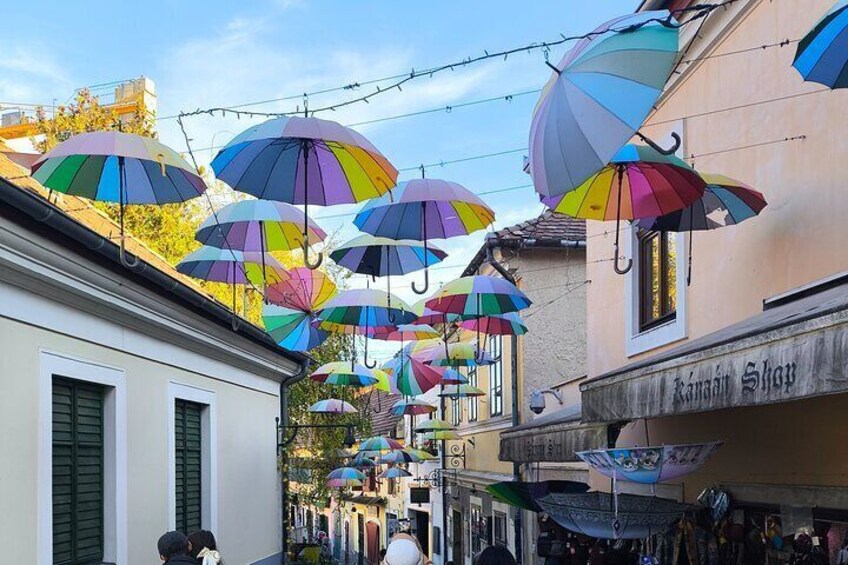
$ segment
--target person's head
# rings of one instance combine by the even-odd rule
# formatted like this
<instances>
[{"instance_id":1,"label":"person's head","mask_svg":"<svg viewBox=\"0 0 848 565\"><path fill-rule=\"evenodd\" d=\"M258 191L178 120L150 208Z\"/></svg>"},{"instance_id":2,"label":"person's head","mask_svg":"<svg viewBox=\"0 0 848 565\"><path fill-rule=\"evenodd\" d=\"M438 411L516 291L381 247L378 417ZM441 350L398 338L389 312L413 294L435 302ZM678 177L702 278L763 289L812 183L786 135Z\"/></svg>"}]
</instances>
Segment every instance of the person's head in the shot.
<instances>
[{"instance_id":1,"label":"person's head","mask_svg":"<svg viewBox=\"0 0 848 565\"><path fill-rule=\"evenodd\" d=\"M394 536L388 546L384 558L386 565L418 565L424 562L425 559L418 540L409 534L399 533Z\"/></svg>"},{"instance_id":2,"label":"person's head","mask_svg":"<svg viewBox=\"0 0 848 565\"><path fill-rule=\"evenodd\" d=\"M190 544L191 556L197 558L199 553L205 548L211 550L217 550L216 540L212 532L205 530L198 530L188 535L187 538Z\"/></svg>"},{"instance_id":3,"label":"person's head","mask_svg":"<svg viewBox=\"0 0 848 565\"><path fill-rule=\"evenodd\" d=\"M474 562L474 565L516 565L516 560L508 549L502 546L489 546L482 551L477 557Z\"/></svg>"},{"instance_id":4,"label":"person's head","mask_svg":"<svg viewBox=\"0 0 848 565\"><path fill-rule=\"evenodd\" d=\"M385 549L387 548L381 548L379 552L379 556L382 561L385 558L387 550Z\"/></svg>"},{"instance_id":5,"label":"person's head","mask_svg":"<svg viewBox=\"0 0 848 565\"><path fill-rule=\"evenodd\" d=\"M157 542L157 547L161 561L166 561L175 556L185 556L189 555L190 546L188 540L184 534L176 531L169 531L162 535Z\"/></svg>"}]
</instances>

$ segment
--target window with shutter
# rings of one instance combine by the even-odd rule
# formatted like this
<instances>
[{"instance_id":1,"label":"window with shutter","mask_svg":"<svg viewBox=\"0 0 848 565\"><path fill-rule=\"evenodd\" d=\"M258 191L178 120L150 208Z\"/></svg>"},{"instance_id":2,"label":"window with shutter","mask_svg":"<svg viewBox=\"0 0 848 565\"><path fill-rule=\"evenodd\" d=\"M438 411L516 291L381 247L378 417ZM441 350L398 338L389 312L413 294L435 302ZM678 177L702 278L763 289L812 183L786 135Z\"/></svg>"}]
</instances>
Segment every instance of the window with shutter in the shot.
<instances>
[{"instance_id":1,"label":"window with shutter","mask_svg":"<svg viewBox=\"0 0 848 565\"><path fill-rule=\"evenodd\" d=\"M201 423L204 405L179 399L175 399L175 471L176 529L187 534L201 529L202 487L202 446Z\"/></svg>"},{"instance_id":2,"label":"window with shutter","mask_svg":"<svg viewBox=\"0 0 848 565\"><path fill-rule=\"evenodd\" d=\"M84 565L102 563L104 542L103 511L104 506L103 465L104 439L103 418L104 390L102 386L55 376L52 383L52 461L53 559L53 563L59 565Z\"/></svg>"}]
</instances>

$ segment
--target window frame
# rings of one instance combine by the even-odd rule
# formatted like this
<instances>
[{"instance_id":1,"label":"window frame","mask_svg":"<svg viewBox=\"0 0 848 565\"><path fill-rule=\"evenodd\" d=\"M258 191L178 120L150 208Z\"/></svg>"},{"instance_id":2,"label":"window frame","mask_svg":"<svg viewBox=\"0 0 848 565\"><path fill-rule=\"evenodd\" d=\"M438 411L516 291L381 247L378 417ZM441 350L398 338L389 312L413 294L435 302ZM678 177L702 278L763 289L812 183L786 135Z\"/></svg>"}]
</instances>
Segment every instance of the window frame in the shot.
<instances>
[{"instance_id":1,"label":"window frame","mask_svg":"<svg viewBox=\"0 0 848 565\"><path fill-rule=\"evenodd\" d=\"M509 544L508 517L506 513L498 510L493 510L492 517L492 533L493 543L496 545L501 545L508 548ZM502 538L498 538L498 524L499 520L502 520Z\"/></svg>"},{"instance_id":2,"label":"window frame","mask_svg":"<svg viewBox=\"0 0 848 565\"><path fill-rule=\"evenodd\" d=\"M503 416L504 412L504 394L503 361L502 357L503 349L503 341L502 336L496 335L490 335L487 341L489 346L488 352L491 356L499 360L495 363L488 365L488 371L489 381L488 385L489 399L489 417Z\"/></svg>"},{"instance_id":3,"label":"window frame","mask_svg":"<svg viewBox=\"0 0 848 565\"><path fill-rule=\"evenodd\" d=\"M189 533L203 528L203 514L202 510L205 498L204 494L203 471L204 466L203 435L203 412L207 409L206 405L181 398L174 399L175 407L175 474L176 472L176 450L180 447L177 439L178 431L176 423L176 416L183 414L183 427L186 437L188 433L188 422L189 410L193 411L192 416L196 415L200 429L199 445L195 448L190 448L187 444L185 436L182 444L183 479L184 483L182 500L175 494L175 530ZM196 453L199 460L200 470L199 477L200 515L198 524L190 524L186 516L188 502L186 482L187 455L190 451ZM183 511L183 523L176 523L176 507L181 501L184 506ZM175 489L176 487L176 476L175 478Z\"/></svg>"},{"instance_id":4,"label":"window frame","mask_svg":"<svg viewBox=\"0 0 848 565\"><path fill-rule=\"evenodd\" d=\"M462 423L461 410L460 399L455 397L450 399L451 417L451 424L454 426L458 426Z\"/></svg>"},{"instance_id":5,"label":"window frame","mask_svg":"<svg viewBox=\"0 0 848 565\"><path fill-rule=\"evenodd\" d=\"M479 415L479 405L477 396L472 396L467 399L468 407L468 421L469 423L478 421ZM468 384L471 386L478 387L478 374L477 367L473 366L467 368L467 374Z\"/></svg>"},{"instance_id":6,"label":"window frame","mask_svg":"<svg viewBox=\"0 0 848 565\"><path fill-rule=\"evenodd\" d=\"M670 241L675 234L668 232L637 230L639 270L638 285L639 328L640 334L655 327L675 321L677 315L676 308L669 308L671 292L669 281L670 265L669 255ZM659 254L658 266L659 270L659 314L655 317L653 313L653 292L651 288L652 284L653 265L652 256L644 252L647 248L651 247L654 240L658 241L657 250ZM675 270L674 286L676 287L677 277L680 273ZM675 254L677 249L675 240Z\"/></svg>"}]
</instances>

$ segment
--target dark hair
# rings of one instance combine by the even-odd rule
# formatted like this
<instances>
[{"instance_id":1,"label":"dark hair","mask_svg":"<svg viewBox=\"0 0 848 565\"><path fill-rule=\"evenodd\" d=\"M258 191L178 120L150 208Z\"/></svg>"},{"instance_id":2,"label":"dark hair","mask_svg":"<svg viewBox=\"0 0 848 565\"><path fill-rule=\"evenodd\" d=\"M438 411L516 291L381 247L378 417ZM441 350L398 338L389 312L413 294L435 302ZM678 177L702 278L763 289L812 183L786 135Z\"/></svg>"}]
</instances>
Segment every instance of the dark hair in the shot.
<instances>
[{"instance_id":1,"label":"dark hair","mask_svg":"<svg viewBox=\"0 0 848 565\"><path fill-rule=\"evenodd\" d=\"M476 558L473 565L516 565L516 560L508 549L502 546L495 545L485 548Z\"/></svg>"},{"instance_id":2,"label":"dark hair","mask_svg":"<svg viewBox=\"0 0 848 565\"><path fill-rule=\"evenodd\" d=\"M205 530L198 530L188 535L188 540L191 544L191 556L197 558L199 553L205 548L212 550L217 550L216 540L212 532Z\"/></svg>"},{"instance_id":3,"label":"dark hair","mask_svg":"<svg viewBox=\"0 0 848 565\"><path fill-rule=\"evenodd\" d=\"M162 535L158 540L157 547L159 555L167 560L175 556L189 554L189 542L185 535L176 531L169 531Z\"/></svg>"}]
</instances>

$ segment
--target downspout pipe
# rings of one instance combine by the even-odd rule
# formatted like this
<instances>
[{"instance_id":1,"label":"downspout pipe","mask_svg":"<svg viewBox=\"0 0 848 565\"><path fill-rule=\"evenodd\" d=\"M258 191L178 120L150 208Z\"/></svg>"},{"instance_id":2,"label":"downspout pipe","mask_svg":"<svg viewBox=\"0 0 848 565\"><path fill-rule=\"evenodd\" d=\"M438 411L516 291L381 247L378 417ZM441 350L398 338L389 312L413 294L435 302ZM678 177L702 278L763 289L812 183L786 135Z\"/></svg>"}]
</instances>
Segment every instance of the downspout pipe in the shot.
<instances>
[{"instance_id":1,"label":"downspout pipe","mask_svg":"<svg viewBox=\"0 0 848 565\"><path fill-rule=\"evenodd\" d=\"M280 404L280 425L287 425L289 418L289 397L290 387L306 377L310 365L310 361L306 361L300 365L300 370L290 378L282 380L280 384L279 400ZM288 511L289 497L289 484L288 477L281 474L281 539L282 543L281 564L286 565L288 562L288 551L289 547L288 532L288 523L289 515ZM281 469L288 469L288 458L285 450L281 449L279 453L281 460Z\"/></svg>"}]
</instances>

